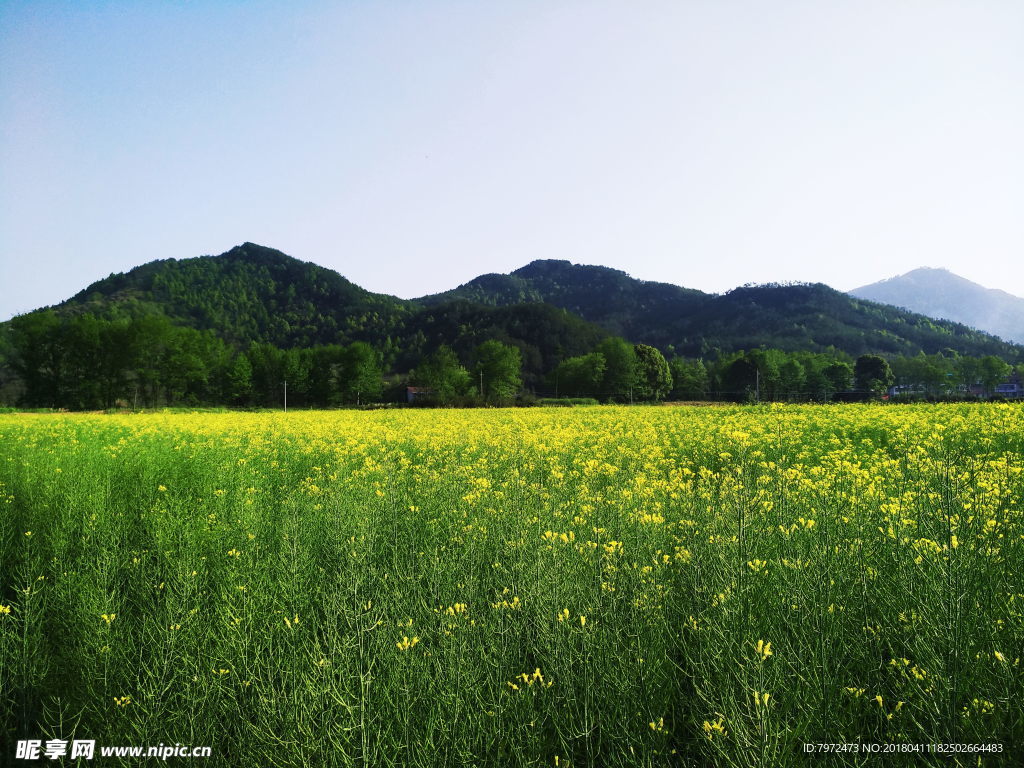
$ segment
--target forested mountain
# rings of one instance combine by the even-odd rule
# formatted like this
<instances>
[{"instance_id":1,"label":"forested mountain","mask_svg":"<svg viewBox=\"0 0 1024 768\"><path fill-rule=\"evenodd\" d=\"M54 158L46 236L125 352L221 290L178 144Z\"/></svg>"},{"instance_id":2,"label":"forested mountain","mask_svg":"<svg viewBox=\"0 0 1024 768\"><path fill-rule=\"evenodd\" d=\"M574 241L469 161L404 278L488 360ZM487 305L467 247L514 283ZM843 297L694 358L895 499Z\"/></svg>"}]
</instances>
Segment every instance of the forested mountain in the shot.
<instances>
[{"instance_id":1,"label":"forested mountain","mask_svg":"<svg viewBox=\"0 0 1024 768\"><path fill-rule=\"evenodd\" d=\"M999 355L1014 360L1021 359L1022 348L956 323L932 319L896 308L854 299L823 284L743 286L718 297L704 308L700 316L689 316L680 326L689 342L683 347L688 355L698 352L697 342L703 337L702 349L733 350L740 339L745 340L746 348L762 345L791 351L806 350L816 351L841 350L852 356L871 353L889 355L936 354L950 349L967 356Z\"/></svg>"},{"instance_id":2,"label":"forested mountain","mask_svg":"<svg viewBox=\"0 0 1024 768\"><path fill-rule=\"evenodd\" d=\"M507 275L490 274L479 277L454 290L420 299L422 303L431 304L458 298L482 304L504 306L527 302L545 302L567 310L606 329L609 333L654 344L656 336L664 336L657 344L673 344L674 326L681 315L697 317L714 297L700 291L663 283L636 280L623 271L599 266L577 265L561 260L537 260Z\"/></svg>"},{"instance_id":3,"label":"forested mountain","mask_svg":"<svg viewBox=\"0 0 1024 768\"><path fill-rule=\"evenodd\" d=\"M519 344L540 367L554 356L573 354L605 333L686 356L710 356L764 346L790 351L841 351L847 354L934 354L949 349L969 356L999 355L1016 362L1024 349L954 322L937 320L894 307L861 300L819 284L743 286L719 296L668 284L638 280L619 270L555 260L534 261L508 275L486 274L450 291L412 301L366 291L334 271L250 242L217 256L155 261L95 283L55 309L59 313L87 313L110 319L161 314L177 325L211 331L230 345L242 347L256 341L286 348L364 341L381 349L388 363L403 367L443 342L458 349L490 337ZM566 311L555 313L541 308L542 303Z\"/></svg>"},{"instance_id":4,"label":"forested mountain","mask_svg":"<svg viewBox=\"0 0 1024 768\"><path fill-rule=\"evenodd\" d=\"M821 284L744 286L719 296L668 284L636 280L620 270L596 266L574 265L567 261L536 261L507 275L487 274L451 291L420 299L427 304L459 298L490 305L508 305L523 301L542 301L564 308L616 335L688 356L706 356L763 346L792 351L840 350L852 356L868 353L908 355L923 352L932 355L948 348L972 357L993 354L1019 360L1021 348L954 322L934 320L912 312L857 299Z\"/></svg>"},{"instance_id":5,"label":"forested mountain","mask_svg":"<svg viewBox=\"0 0 1024 768\"><path fill-rule=\"evenodd\" d=\"M600 328L554 306L536 303L497 307L495 302L472 303L458 298L424 303L368 292L334 271L292 258L272 248L246 243L220 255L155 261L95 283L56 308L58 313L77 314L86 313L109 319L162 315L178 325L214 333L227 343L243 347L253 343L270 343L282 349L364 341L380 348L388 363L408 370L419 358L445 343L462 352L490 338L522 347L528 372L552 364L562 357L583 353L607 334Z\"/></svg>"},{"instance_id":6,"label":"forested mountain","mask_svg":"<svg viewBox=\"0 0 1024 768\"><path fill-rule=\"evenodd\" d=\"M1016 343L1024 343L1024 299L996 289L990 289L960 277L944 269L920 268L905 274L855 289L849 293L856 297L896 306L931 317L956 321Z\"/></svg>"},{"instance_id":7,"label":"forested mountain","mask_svg":"<svg viewBox=\"0 0 1024 768\"><path fill-rule=\"evenodd\" d=\"M469 372L515 368L514 379L528 390L600 397L666 396L675 377L677 397L711 390L738 396L761 380L773 396L819 396L842 389L845 368L829 380L829 365L851 365L860 356L881 354L892 360L901 380L926 381L933 392L955 380L969 389L980 375L966 360L989 358L984 378L990 391L1005 371L1002 365L1024 363L1024 348L957 324L858 299L824 286L806 284L745 286L720 295L634 279L619 270L560 261L535 261L508 275L485 275L446 293L409 301L367 291L333 271L248 242L222 255L153 262L97 282L60 305L20 316L0 325L0 403L77 408L108 407L114 402L271 404L279 402L286 379L297 403L335 405L377 396L385 374L398 390L402 382L434 379L458 382L456 398L465 396ZM644 381L633 379L635 366L646 370ZM497 381L481 380L487 393Z\"/></svg>"},{"instance_id":8,"label":"forested mountain","mask_svg":"<svg viewBox=\"0 0 1024 768\"><path fill-rule=\"evenodd\" d=\"M229 343L269 342L281 347L305 346L368 338L385 338L414 309L410 303L394 297L370 293L334 271L312 263L300 261L271 248L245 243L219 256L154 261L94 283L60 306L58 310L93 313L105 317L132 317L153 313L163 314L176 323L200 330L212 330Z\"/></svg>"},{"instance_id":9,"label":"forested mountain","mask_svg":"<svg viewBox=\"0 0 1024 768\"><path fill-rule=\"evenodd\" d=\"M33 392L30 404L78 407L111 401L127 377L146 402L185 398L204 400L228 397L228 369L240 351L279 371L270 377L285 377L287 368L307 364L276 360L268 349L303 350L367 343L376 351L382 371L407 372L444 344L467 361L484 341L495 340L519 349L524 385L533 388L563 358L583 354L608 335L603 329L551 304L536 303L499 307L454 300L426 305L389 296L370 293L331 270L290 257L273 249L246 243L220 256L156 261L98 281L60 305L24 315L0 325L0 402L22 399L21 390ZM326 353L333 361L340 354L335 350Z\"/></svg>"}]
</instances>

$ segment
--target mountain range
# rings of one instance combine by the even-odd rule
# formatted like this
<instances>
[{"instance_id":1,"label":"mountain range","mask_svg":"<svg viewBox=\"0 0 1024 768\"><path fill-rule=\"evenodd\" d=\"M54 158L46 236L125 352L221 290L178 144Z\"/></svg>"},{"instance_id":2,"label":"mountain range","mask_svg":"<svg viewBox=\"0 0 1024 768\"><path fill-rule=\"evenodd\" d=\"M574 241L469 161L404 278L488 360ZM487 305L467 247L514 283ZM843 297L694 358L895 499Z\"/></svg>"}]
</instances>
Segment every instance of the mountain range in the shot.
<instances>
[{"instance_id":1,"label":"mountain range","mask_svg":"<svg viewBox=\"0 0 1024 768\"><path fill-rule=\"evenodd\" d=\"M719 295L668 284L638 280L619 270L555 260L534 261L509 274L485 274L449 291L412 300L367 291L336 272L254 243L245 243L221 255L154 261L98 281L52 309L59 314L87 313L108 319L158 314L174 324L212 332L238 349L258 341L284 348L367 341L381 350L391 370L406 371L439 345L450 344L461 356L491 337L521 348L528 379L552 368L562 358L586 353L606 335L619 335L632 342L652 345L671 355L712 358L738 350L767 347L790 351L901 355L932 354L950 350L969 356L997 355L1012 362L1024 360L1024 348L963 325L859 298L820 284L747 285Z\"/></svg>"},{"instance_id":2,"label":"mountain range","mask_svg":"<svg viewBox=\"0 0 1024 768\"><path fill-rule=\"evenodd\" d=\"M896 306L931 317L950 320L979 329L1018 344L1024 343L1024 299L996 289L989 289L956 275L945 269L919 268L905 274L854 289L849 294L859 298Z\"/></svg>"}]
</instances>

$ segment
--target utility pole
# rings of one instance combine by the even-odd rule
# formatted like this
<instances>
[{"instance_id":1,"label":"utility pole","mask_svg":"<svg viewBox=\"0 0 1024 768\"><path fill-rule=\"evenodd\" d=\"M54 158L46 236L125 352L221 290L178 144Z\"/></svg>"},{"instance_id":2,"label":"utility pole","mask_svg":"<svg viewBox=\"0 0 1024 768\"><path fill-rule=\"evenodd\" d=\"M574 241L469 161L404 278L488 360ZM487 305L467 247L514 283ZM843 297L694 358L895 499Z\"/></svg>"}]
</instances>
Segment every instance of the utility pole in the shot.
<instances>
[{"instance_id":1,"label":"utility pole","mask_svg":"<svg viewBox=\"0 0 1024 768\"><path fill-rule=\"evenodd\" d=\"M484 396L483 381L483 371L481 370L479 375L480 379L480 386L479 384L480 396L482 400Z\"/></svg>"},{"instance_id":2,"label":"utility pole","mask_svg":"<svg viewBox=\"0 0 1024 768\"><path fill-rule=\"evenodd\" d=\"M760 375L759 368L756 368L756 384L755 399L758 404L760 401L760 383L759 385Z\"/></svg>"},{"instance_id":3,"label":"utility pole","mask_svg":"<svg viewBox=\"0 0 1024 768\"><path fill-rule=\"evenodd\" d=\"M282 383L284 383L284 412L287 412L287 380L286 380Z\"/></svg>"}]
</instances>

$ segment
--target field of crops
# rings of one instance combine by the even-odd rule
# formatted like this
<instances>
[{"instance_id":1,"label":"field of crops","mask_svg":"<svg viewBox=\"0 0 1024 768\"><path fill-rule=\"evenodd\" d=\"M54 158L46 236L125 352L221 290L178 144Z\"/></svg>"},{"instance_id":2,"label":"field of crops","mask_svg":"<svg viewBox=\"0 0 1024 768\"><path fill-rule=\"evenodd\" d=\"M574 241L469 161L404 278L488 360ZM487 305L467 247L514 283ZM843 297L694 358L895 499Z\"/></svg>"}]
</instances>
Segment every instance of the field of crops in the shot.
<instances>
[{"instance_id":1,"label":"field of crops","mask_svg":"<svg viewBox=\"0 0 1024 768\"><path fill-rule=\"evenodd\" d=\"M5 765L18 739L94 739L100 744L187 744L213 747L203 765L322 766L535 765L539 766L1013 764L1024 738L1024 623L1024 410L1009 405L849 407L633 408L100 415L0 415L0 718ZM807 742L974 745L958 756L917 752L896 761L862 751L829 757L805 755Z\"/></svg>"}]
</instances>

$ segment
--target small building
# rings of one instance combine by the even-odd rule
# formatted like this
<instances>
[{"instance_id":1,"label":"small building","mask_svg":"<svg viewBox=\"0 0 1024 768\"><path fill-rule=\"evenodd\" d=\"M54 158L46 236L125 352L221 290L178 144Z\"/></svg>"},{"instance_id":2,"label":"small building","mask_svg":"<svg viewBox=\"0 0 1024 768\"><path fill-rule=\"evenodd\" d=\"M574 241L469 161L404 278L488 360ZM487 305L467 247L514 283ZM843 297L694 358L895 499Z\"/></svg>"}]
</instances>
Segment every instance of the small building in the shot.
<instances>
[{"instance_id":1,"label":"small building","mask_svg":"<svg viewBox=\"0 0 1024 768\"><path fill-rule=\"evenodd\" d=\"M1014 371L1008 380L996 386L993 391L993 396L1009 399L1018 399L1024 397L1024 383L1022 383L1019 373Z\"/></svg>"},{"instance_id":2,"label":"small building","mask_svg":"<svg viewBox=\"0 0 1024 768\"><path fill-rule=\"evenodd\" d=\"M889 387L887 393L890 398L905 396L923 395L927 394L926 388L918 384L905 384Z\"/></svg>"},{"instance_id":3,"label":"small building","mask_svg":"<svg viewBox=\"0 0 1024 768\"><path fill-rule=\"evenodd\" d=\"M430 399L434 396L435 392L432 388L425 387L406 386L406 402L409 403Z\"/></svg>"}]
</instances>

